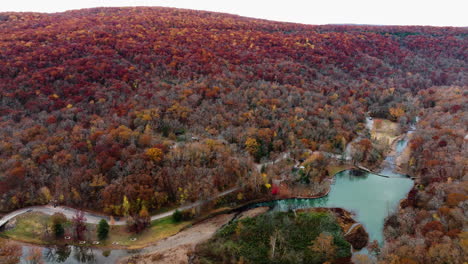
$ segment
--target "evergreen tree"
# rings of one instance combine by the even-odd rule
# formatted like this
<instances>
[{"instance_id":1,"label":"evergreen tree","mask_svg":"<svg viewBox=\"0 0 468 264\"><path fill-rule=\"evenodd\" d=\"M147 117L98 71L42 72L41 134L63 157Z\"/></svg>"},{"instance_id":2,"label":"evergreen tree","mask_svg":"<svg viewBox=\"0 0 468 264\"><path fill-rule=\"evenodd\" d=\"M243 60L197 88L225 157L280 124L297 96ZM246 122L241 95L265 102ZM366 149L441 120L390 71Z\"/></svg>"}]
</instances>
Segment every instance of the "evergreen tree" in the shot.
<instances>
[{"instance_id":1,"label":"evergreen tree","mask_svg":"<svg viewBox=\"0 0 468 264\"><path fill-rule=\"evenodd\" d=\"M63 224L67 222L67 220L66 216L61 213L56 213L51 217L52 223L52 227L54 234L56 238L62 238L64 235L65 231L63 225Z\"/></svg>"},{"instance_id":2,"label":"evergreen tree","mask_svg":"<svg viewBox=\"0 0 468 264\"><path fill-rule=\"evenodd\" d=\"M64 233L64 229L61 223L55 223L53 226L53 230L56 238L59 238L63 237Z\"/></svg>"},{"instance_id":3,"label":"evergreen tree","mask_svg":"<svg viewBox=\"0 0 468 264\"><path fill-rule=\"evenodd\" d=\"M109 231L109 226L108 222L104 219L101 219L98 225L97 233L99 240L103 240L107 238Z\"/></svg>"}]
</instances>

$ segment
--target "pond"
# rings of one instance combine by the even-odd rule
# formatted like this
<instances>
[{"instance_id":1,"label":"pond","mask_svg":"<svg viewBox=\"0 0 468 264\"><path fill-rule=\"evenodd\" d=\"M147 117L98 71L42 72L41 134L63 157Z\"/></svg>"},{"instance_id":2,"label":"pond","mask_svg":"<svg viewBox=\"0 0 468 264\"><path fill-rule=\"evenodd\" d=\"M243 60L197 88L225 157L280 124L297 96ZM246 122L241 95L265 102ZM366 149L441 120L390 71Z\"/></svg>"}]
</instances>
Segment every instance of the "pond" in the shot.
<instances>
[{"instance_id":1,"label":"pond","mask_svg":"<svg viewBox=\"0 0 468 264\"><path fill-rule=\"evenodd\" d=\"M285 211L306 208L323 207L330 208L339 207L355 213L355 219L363 225L369 234L370 241L375 240L383 243L383 229L384 219L396 209L400 200L404 198L411 189L413 185L413 181L409 178L402 177L388 178L369 173L364 173L356 177L351 170L346 170L335 175L335 180L330 192L327 196L321 198L311 199L289 199L273 201L258 204L255 206L271 206L273 211Z\"/></svg>"},{"instance_id":2,"label":"pond","mask_svg":"<svg viewBox=\"0 0 468 264\"><path fill-rule=\"evenodd\" d=\"M271 206L273 211L285 211L297 209L320 207L332 208L336 207L343 208L356 214L355 219L363 225L368 233L370 241L377 240L381 245L383 242L383 227L385 218L396 210L401 199L405 198L407 194L413 187L413 180L403 175L394 172L395 166L395 156L399 156L408 145L408 137L413 131L409 131L403 139L399 140L396 144L395 155L387 156L384 162L385 166L379 173L389 177L383 177L372 173L362 172L357 175L351 170L346 170L336 174L334 182L328 195L322 198L310 199L287 199L268 202L256 205L257 206Z\"/></svg>"}]
</instances>

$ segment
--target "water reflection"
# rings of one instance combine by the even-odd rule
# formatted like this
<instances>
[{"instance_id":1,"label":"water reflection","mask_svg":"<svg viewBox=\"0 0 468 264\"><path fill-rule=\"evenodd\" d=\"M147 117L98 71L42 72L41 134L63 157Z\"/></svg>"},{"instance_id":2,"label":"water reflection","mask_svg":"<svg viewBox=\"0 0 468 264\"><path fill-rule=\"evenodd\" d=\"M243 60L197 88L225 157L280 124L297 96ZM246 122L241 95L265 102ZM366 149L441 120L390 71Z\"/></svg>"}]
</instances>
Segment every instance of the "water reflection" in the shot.
<instances>
[{"instance_id":1,"label":"water reflection","mask_svg":"<svg viewBox=\"0 0 468 264\"><path fill-rule=\"evenodd\" d=\"M74 253L74 258L80 263L96 263L96 261L93 250L92 248L80 247L76 247Z\"/></svg>"},{"instance_id":2,"label":"water reflection","mask_svg":"<svg viewBox=\"0 0 468 264\"><path fill-rule=\"evenodd\" d=\"M47 263L64 263L69 257L71 253L71 247L67 246L56 246L58 247L47 248L44 250L44 254L43 256Z\"/></svg>"},{"instance_id":3,"label":"water reflection","mask_svg":"<svg viewBox=\"0 0 468 264\"><path fill-rule=\"evenodd\" d=\"M107 264L116 263L118 259L122 257L139 253L141 250L104 250L96 248L72 246L55 246L45 247L23 246L22 252L23 253L19 263L29 263L28 259L29 253L32 248L41 248L42 258L45 263L53 263L76 264L86 263L87 264Z\"/></svg>"}]
</instances>

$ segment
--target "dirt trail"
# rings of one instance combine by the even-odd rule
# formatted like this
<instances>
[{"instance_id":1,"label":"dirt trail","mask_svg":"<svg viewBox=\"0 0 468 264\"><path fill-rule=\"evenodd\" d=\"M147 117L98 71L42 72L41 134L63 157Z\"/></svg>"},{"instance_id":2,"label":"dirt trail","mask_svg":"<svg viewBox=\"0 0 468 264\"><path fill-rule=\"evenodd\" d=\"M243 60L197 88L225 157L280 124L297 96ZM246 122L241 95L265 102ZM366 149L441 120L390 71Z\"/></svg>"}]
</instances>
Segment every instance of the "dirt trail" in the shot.
<instances>
[{"instance_id":1,"label":"dirt trail","mask_svg":"<svg viewBox=\"0 0 468 264\"><path fill-rule=\"evenodd\" d=\"M212 237L215 232L221 227L227 223L233 218L235 214L224 214L206 220L171 237L165 239L152 246L145 249L148 253L126 258L121 260L120 263L146 264L153 263L171 263L175 264L184 263L188 263L188 253L194 249L197 244L205 241Z\"/></svg>"},{"instance_id":2,"label":"dirt trail","mask_svg":"<svg viewBox=\"0 0 468 264\"><path fill-rule=\"evenodd\" d=\"M238 217L239 220L247 218L251 218L256 217L265 213L269 210L270 210L270 208L265 206L266 207L259 207L245 211L240 213Z\"/></svg>"}]
</instances>

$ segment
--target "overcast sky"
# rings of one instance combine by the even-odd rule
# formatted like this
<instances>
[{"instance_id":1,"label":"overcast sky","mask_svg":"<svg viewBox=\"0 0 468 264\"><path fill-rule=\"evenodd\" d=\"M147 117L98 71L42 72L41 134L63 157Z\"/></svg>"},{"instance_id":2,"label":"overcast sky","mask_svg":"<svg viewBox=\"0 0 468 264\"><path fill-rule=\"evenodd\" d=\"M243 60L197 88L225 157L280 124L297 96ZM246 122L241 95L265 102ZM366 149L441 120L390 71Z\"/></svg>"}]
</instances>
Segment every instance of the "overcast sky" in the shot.
<instances>
[{"instance_id":1,"label":"overcast sky","mask_svg":"<svg viewBox=\"0 0 468 264\"><path fill-rule=\"evenodd\" d=\"M310 0L285 0L281 1L269 0L165 0L2 0L0 7L0 12L7 11L61 12L66 10L107 6L164 6L223 12L245 16L280 21L296 22L308 24L340 24L344 23L363 24L398 25L422 25L445 26L468 26L468 0L443 0L439 1L431 0Z\"/></svg>"}]
</instances>

